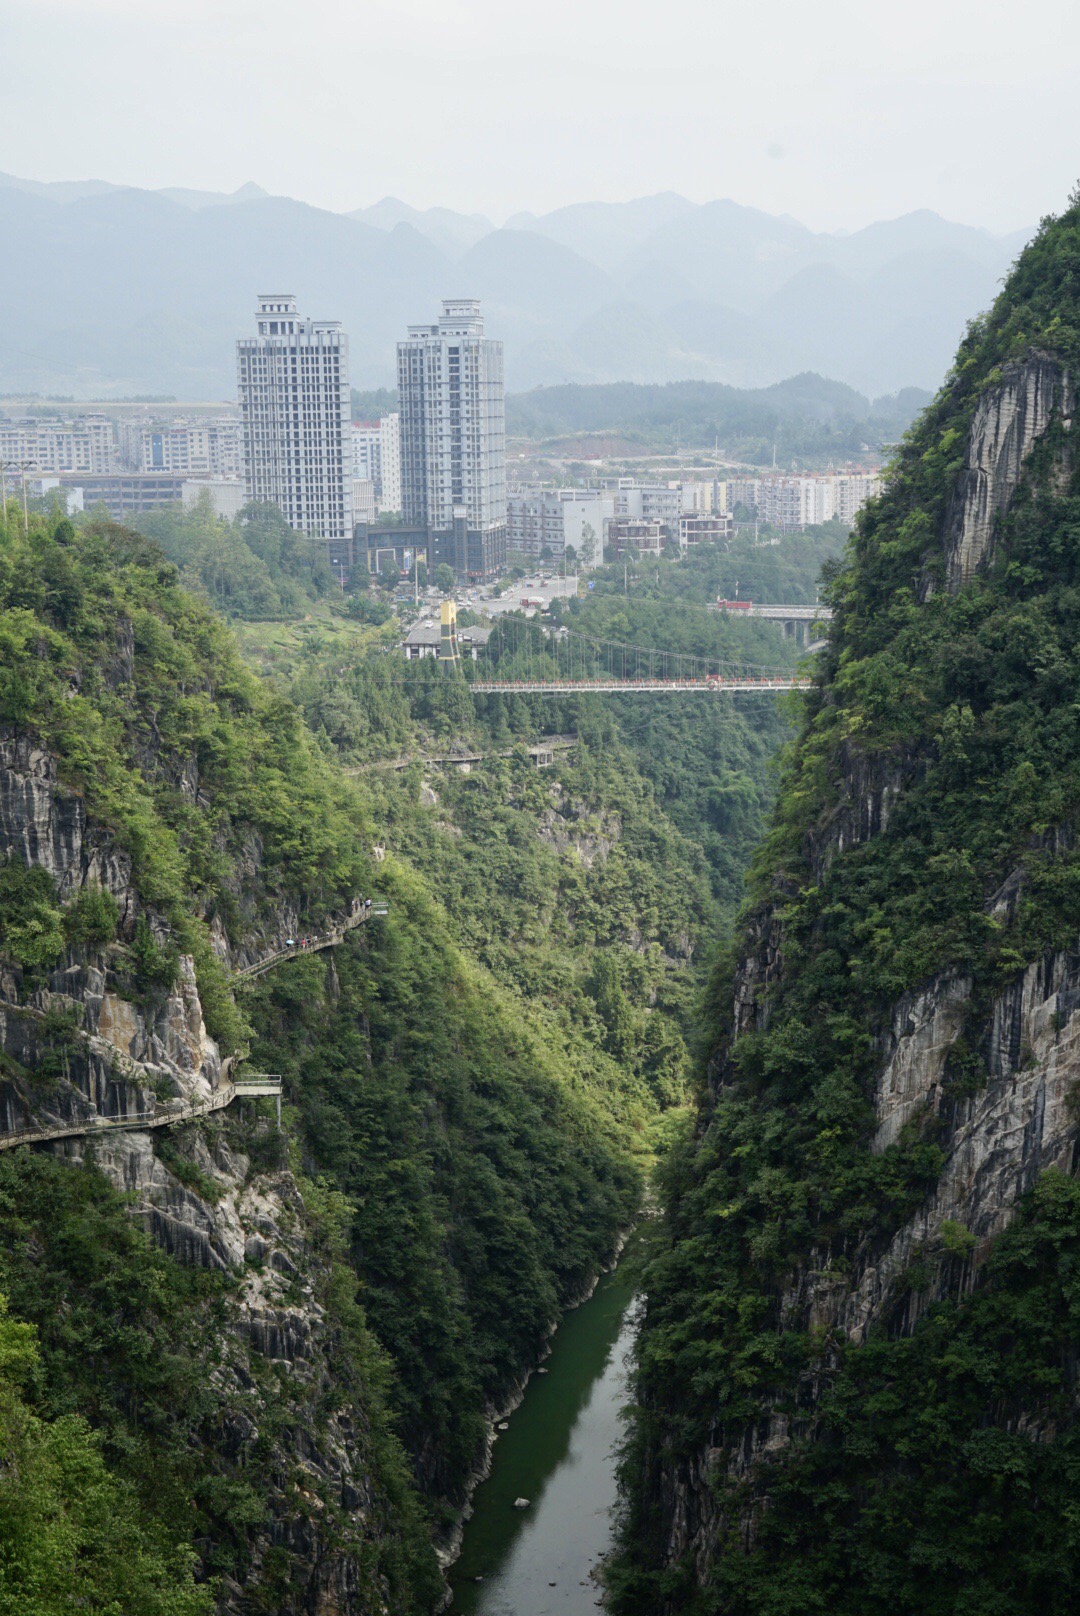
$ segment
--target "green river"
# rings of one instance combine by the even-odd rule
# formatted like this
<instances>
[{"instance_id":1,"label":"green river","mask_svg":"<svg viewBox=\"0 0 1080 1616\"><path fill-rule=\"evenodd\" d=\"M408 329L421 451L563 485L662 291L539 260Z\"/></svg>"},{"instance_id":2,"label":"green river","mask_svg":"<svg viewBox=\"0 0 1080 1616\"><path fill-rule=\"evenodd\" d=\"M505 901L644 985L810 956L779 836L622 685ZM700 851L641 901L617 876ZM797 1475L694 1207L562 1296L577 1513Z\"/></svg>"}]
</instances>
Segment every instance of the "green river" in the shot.
<instances>
[{"instance_id":1,"label":"green river","mask_svg":"<svg viewBox=\"0 0 1080 1616\"><path fill-rule=\"evenodd\" d=\"M453 1616L595 1616L600 1594L589 1574L609 1545L616 1490L614 1450L622 1435L620 1411L624 1404L627 1357L633 1338L633 1281L626 1260L612 1273L602 1277L592 1297L566 1316L554 1339L545 1374L533 1375L521 1404L496 1442L491 1475L476 1489L473 1514L465 1529L461 1555L452 1570ZM527 1510L513 1508L519 1496L531 1500Z\"/></svg>"}]
</instances>

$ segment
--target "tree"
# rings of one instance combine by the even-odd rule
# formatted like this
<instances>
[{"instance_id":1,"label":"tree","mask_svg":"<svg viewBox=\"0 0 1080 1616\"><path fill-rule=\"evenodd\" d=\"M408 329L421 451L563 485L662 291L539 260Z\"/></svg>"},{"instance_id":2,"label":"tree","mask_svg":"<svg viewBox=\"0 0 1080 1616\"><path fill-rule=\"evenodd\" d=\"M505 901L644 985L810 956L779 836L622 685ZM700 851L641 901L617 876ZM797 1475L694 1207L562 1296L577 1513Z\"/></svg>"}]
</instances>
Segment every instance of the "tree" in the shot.
<instances>
[{"instance_id":1,"label":"tree","mask_svg":"<svg viewBox=\"0 0 1080 1616\"><path fill-rule=\"evenodd\" d=\"M454 587L455 579L452 568L445 562L437 565L434 572L434 583L437 590L444 595L451 593Z\"/></svg>"},{"instance_id":2,"label":"tree","mask_svg":"<svg viewBox=\"0 0 1080 1616\"><path fill-rule=\"evenodd\" d=\"M597 553L597 533L591 523L585 523L582 528L580 554L583 569L588 570L592 568L595 562Z\"/></svg>"}]
</instances>

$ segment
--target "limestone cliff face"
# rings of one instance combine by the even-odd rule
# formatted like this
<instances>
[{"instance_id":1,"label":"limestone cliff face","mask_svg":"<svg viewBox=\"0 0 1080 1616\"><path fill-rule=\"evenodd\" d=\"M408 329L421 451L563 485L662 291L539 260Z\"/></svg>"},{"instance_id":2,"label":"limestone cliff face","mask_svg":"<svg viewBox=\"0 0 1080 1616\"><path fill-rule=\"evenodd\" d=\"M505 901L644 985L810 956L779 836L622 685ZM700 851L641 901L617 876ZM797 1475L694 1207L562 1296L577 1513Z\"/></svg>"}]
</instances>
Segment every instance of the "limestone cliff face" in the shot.
<instances>
[{"instance_id":1,"label":"limestone cliff face","mask_svg":"<svg viewBox=\"0 0 1080 1616\"><path fill-rule=\"evenodd\" d=\"M107 1120L160 1116L209 1099L220 1089L228 1067L205 1028L191 958L181 958L175 988L153 1004L138 1004L119 990L109 951L74 951L46 980L27 982L18 967L0 967L0 1052L9 1057L0 1080L0 1137ZM0 860L14 859L49 872L60 898L67 901L92 884L106 889L118 903L121 936L131 937L137 916L145 912L153 930L164 940L167 930L157 916L143 908L132 884L130 860L103 828L90 822L81 796L60 784L54 759L27 736L0 735Z\"/></svg>"},{"instance_id":2,"label":"limestone cliff face","mask_svg":"<svg viewBox=\"0 0 1080 1616\"><path fill-rule=\"evenodd\" d=\"M877 1036L877 1068L872 1090L875 1124L867 1146L877 1154L896 1144L906 1124L930 1125L944 1158L938 1180L919 1208L884 1242L866 1237L853 1248L810 1250L784 1280L776 1301L781 1327L821 1333L822 1356L783 1401L737 1431L716 1426L696 1453L654 1458L649 1482L663 1527L662 1564L691 1564L698 1582L707 1585L719 1546L732 1526L748 1545L768 1496L768 1465L813 1428L815 1407L844 1346L864 1344L873 1330L910 1334L927 1308L944 1295L962 1296L978 1283L980 1264L1040 1172L1050 1167L1076 1171L1080 1142L1076 1098L1080 1090L1080 937L1073 949L1051 951L1034 960L989 1002L975 994L970 974L942 972L888 1008ZM964 460L934 546L951 594L994 561L1001 520L1008 513L1038 445L1054 422L1071 431L1075 400L1067 367L1046 353L1031 353L986 387L974 408ZM933 742L925 735L910 747L865 753L856 742L841 744L826 807L806 830L801 854L808 884L826 885L837 858L886 835L896 807L932 762ZM782 907L799 883L783 876L773 882L773 899L750 918L735 975L730 1024L708 1074L714 1103L732 1080L731 1046L740 1036L766 1032L788 971ZM998 921L1010 919L1025 879L1019 867L986 905ZM735 1523L725 1516L718 1482L750 1482L747 1512ZM981 1074L971 1093L949 1081L950 1062L961 1045ZM916 1289L901 1282L917 1257L929 1278ZM948 1224L967 1232L962 1256L943 1237ZM917 593L926 604L933 590L925 570ZM1069 467L1063 464L1048 474L1063 486ZM685 1609L675 1597L664 1611Z\"/></svg>"},{"instance_id":3,"label":"limestone cliff face","mask_svg":"<svg viewBox=\"0 0 1080 1616\"><path fill-rule=\"evenodd\" d=\"M0 964L0 1137L5 1147L66 1132L33 1145L76 1163L91 1162L131 1201L131 1215L177 1262L226 1276L225 1329L206 1368L215 1401L214 1448L241 1474L256 1461L273 1475L260 1522L235 1528L245 1535L246 1585L224 1578L218 1607L223 1616L246 1616L269 1607L251 1589L280 1586L280 1564L288 1563L288 1584L276 1595L278 1616L390 1616L390 1596L376 1567L389 1516L374 1464L363 1396L342 1398L339 1329L326 1314L329 1263L316 1245L297 1179L290 1170L258 1171L239 1145L236 1122L224 1111L202 1125L131 1128L140 1121L168 1124L230 1095L230 1064L206 1029L193 962L182 955L172 989L137 999L125 980L122 946L75 948L47 974ZM60 782L54 760L27 736L0 737L0 856L49 871L61 899L69 901L91 884L105 888L117 900L121 939L130 939L142 914L160 941L169 941L165 922L144 906L132 883L131 862L104 828L89 820L81 797ZM285 912L235 952L220 937L220 953L241 964L296 930L296 915ZM254 886L261 851L253 845L242 877Z\"/></svg>"},{"instance_id":4,"label":"limestone cliff face","mask_svg":"<svg viewBox=\"0 0 1080 1616\"><path fill-rule=\"evenodd\" d=\"M68 899L91 882L112 893L121 909L121 925L125 930L135 922L136 898L131 882L131 862L100 827L91 826L81 797L60 787L55 760L27 735L0 731L0 858L18 857L24 864L44 868L54 878L61 898Z\"/></svg>"},{"instance_id":5,"label":"limestone cliff face","mask_svg":"<svg viewBox=\"0 0 1080 1616\"><path fill-rule=\"evenodd\" d=\"M91 1141L75 1140L50 1147L76 1163L89 1159L132 1201L131 1214L178 1262L225 1272L236 1280L227 1308L227 1333L219 1339L213 1376L217 1407L215 1445L242 1471L271 1442L270 1468L274 1477L262 1524L249 1528L246 1585L224 1578L218 1608L223 1616L249 1616L251 1588L259 1584L271 1555L287 1550L291 1588L277 1607L282 1616L341 1616L360 1610L391 1616L387 1595L371 1582L372 1549L386 1511L371 1475L364 1408L334 1395L337 1342L320 1297L326 1277L325 1261L311 1245L303 1199L290 1171L256 1172L219 1124L209 1132L187 1128L177 1140L184 1161L199 1175L199 1191L183 1184L155 1153L150 1134L126 1131Z\"/></svg>"},{"instance_id":6,"label":"limestone cliff face","mask_svg":"<svg viewBox=\"0 0 1080 1616\"><path fill-rule=\"evenodd\" d=\"M995 520L1007 510L1027 461L1057 410L1071 423L1075 405L1073 386L1064 367L1049 355L1036 353L1007 367L1000 382L986 390L979 401L968 440L965 470L953 494L945 534L946 573L949 590L955 590L983 567L993 551Z\"/></svg>"}]
</instances>

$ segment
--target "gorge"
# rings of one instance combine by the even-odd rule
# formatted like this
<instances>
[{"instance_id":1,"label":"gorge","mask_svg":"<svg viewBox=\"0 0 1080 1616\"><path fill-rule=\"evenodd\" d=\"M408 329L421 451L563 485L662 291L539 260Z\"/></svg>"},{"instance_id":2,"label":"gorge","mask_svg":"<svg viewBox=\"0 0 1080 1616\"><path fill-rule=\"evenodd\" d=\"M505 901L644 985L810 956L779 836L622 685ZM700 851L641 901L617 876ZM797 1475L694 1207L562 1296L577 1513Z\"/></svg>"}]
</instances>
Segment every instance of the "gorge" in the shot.
<instances>
[{"instance_id":1,"label":"gorge","mask_svg":"<svg viewBox=\"0 0 1080 1616\"><path fill-rule=\"evenodd\" d=\"M833 620L808 694L657 698L475 694L466 676L396 656L397 629L360 589L345 599L265 511L226 525L200 510L148 520L148 535L50 510L0 512L0 1543L0 1605L47 1616L73 1608L164 1616L416 1616L442 1608L452 1582L464 1610L515 1602L516 1545L566 1536L557 1512L507 1523L501 1488L565 1439L572 1458L587 1357L601 1379L596 1429L610 1447L612 1336L598 1333L559 1389L536 1379L495 1450L496 1515L451 1567L497 1414L516 1403L559 1324L609 1268L659 1166L640 1270L641 1322L606 1603L617 1616L1004 1616L1069 1612L1077 1569L1078 1134L1080 497L1073 394L1080 352L1080 203L1044 225L899 452L885 494L867 508L850 543L833 531L657 562L631 583L621 567L555 616L595 639L792 668L801 653L767 624L708 609L719 594L813 603L821 564ZM518 615L493 631L487 655L504 676L545 650L541 626ZM612 1278L571 1318L619 1331ZM280 1126L273 1099L242 1095L245 1074L281 1085ZM539 734L567 739L540 769Z\"/></svg>"},{"instance_id":2,"label":"gorge","mask_svg":"<svg viewBox=\"0 0 1080 1616\"><path fill-rule=\"evenodd\" d=\"M766 766L786 723L771 697L663 717L569 699L554 716L517 697L477 704L460 683L431 668L402 680L382 652L387 630L358 627L345 660L334 643L281 660L273 624L243 662L233 635L156 543L112 525L8 507L0 547L0 839L0 1293L4 1294L0 1411L9 1466L0 1473L1 1597L65 1610L76 1586L90 1609L159 1613L420 1612L439 1607L465 1501L483 1462L491 1413L512 1401L564 1311L588 1292L637 1214L645 1170L683 1104L703 958L722 914L729 913L770 792ZM761 650L767 628L726 624L704 607L600 592L582 611L640 634L665 610L702 652ZM469 774L421 763L383 770L405 750L428 757L462 734L490 757ZM539 771L525 745L551 717L576 742ZM243 1097L247 1075L270 1074L283 1090L280 1129L273 1100ZM256 567L239 529L218 566ZM386 917L352 925L374 893ZM315 937L334 945L298 951L288 940Z\"/></svg>"}]
</instances>

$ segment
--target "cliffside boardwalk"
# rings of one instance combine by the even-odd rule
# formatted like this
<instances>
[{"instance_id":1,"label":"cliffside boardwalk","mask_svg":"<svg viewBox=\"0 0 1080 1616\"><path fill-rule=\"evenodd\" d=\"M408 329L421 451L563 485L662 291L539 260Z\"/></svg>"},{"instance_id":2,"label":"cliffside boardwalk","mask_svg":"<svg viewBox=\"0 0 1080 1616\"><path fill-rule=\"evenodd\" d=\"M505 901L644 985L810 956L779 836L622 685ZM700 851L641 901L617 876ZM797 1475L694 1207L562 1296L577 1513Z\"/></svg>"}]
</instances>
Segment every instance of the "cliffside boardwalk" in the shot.
<instances>
[{"instance_id":1,"label":"cliffside boardwalk","mask_svg":"<svg viewBox=\"0 0 1080 1616\"><path fill-rule=\"evenodd\" d=\"M167 1113L138 1113L116 1118L100 1116L81 1119L75 1123L0 1135L0 1152L23 1145L102 1134L111 1131L141 1131L185 1123L224 1109L236 1099L276 1096L280 1127L281 1077L276 1074L252 1074L230 1081L203 1100L179 1103Z\"/></svg>"},{"instance_id":2,"label":"cliffside boardwalk","mask_svg":"<svg viewBox=\"0 0 1080 1616\"><path fill-rule=\"evenodd\" d=\"M232 972L237 981L251 980L261 975L278 963L335 946L341 942L347 933L371 919L384 917L389 913L385 900L369 898L359 902L360 906L339 926L324 933L307 935L299 939L290 939L284 946L257 960Z\"/></svg>"},{"instance_id":3,"label":"cliffside boardwalk","mask_svg":"<svg viewBox=\"0 0 1080 1616\"><path fill-rule=\"evenodd\" d=\"M85 1137L112 1131L140 1131L181 1124L223 1109L239 1098L273 1097L277 1102L277 1121L280 1128L282 1080L279 1074L259 1073L231 1078L205 1098L189 1101L164 1102L169 1108L161 1111L130 1113L118 1117L90 1116L41 1128L0 1133L0 1152L24 1145L69 1138ZM338 945L348 933L372 918L386 917L389 905L381 898L362 899L341 924L327 932L300 938L232 973L236 982L249 981L284 961ZM221 1070L224 1076L238 1057L226 1057ZM8 1009L26 1014L27 1007L11 1005ZM76 1035L89 1040L92 1035L81 1031Z\"/></svg>"}]
</instances>

